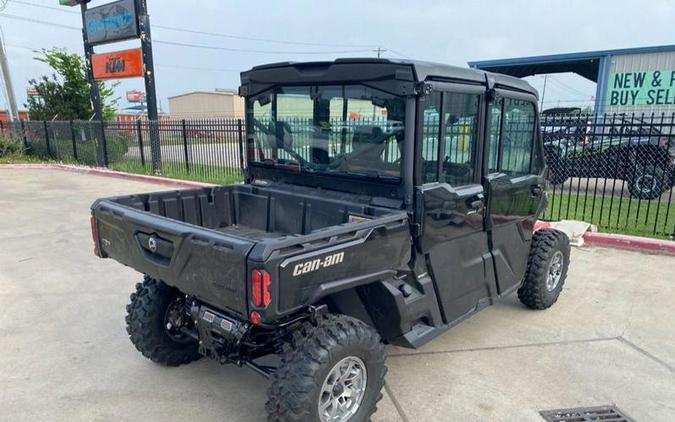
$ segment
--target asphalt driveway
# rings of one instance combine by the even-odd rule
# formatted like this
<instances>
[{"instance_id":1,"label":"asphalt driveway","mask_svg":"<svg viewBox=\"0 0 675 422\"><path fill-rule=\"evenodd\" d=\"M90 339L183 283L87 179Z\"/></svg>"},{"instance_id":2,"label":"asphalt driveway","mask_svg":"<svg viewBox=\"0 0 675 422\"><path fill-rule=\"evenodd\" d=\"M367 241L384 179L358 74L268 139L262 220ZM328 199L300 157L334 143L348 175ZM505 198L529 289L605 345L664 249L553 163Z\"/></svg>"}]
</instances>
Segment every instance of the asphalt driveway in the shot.
<instances>
[{"instance_id":1,"label":"asphalt driveway","mask_svg":"<svg viewBox=\"0 0 675 422\"><path fill-rule=\"evenodd\" d=\"M266 381L249 370L219 364L205 359L184 367L164 369L143 358L128 341L124 326L125 305L139 274L110 260L101 260L93 256L89 227L89 204L99 196L167 189L156 185L53 170L0 169L0 421L263 421ZM675 405L675 258L598 248L574 249L571 272L560 300L550 311L528 311L512 296L463 323L418 351L389 347L387 387L375 421L541 421L538 410L614 404L638 421L673 421Z\"/></svg>"}]
</instances>

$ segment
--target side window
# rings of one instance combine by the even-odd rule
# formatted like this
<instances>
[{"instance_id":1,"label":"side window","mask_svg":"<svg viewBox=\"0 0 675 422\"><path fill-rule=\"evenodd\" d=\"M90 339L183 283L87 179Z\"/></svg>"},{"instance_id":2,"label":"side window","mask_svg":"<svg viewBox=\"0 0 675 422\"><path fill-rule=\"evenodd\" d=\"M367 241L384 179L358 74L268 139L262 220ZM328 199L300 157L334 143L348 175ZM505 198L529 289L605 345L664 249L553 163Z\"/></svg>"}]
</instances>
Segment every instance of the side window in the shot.
<instances>
[{"instance_id":1,"label":"side window","mask_svg":"<svg viewBox=\"0 0 675 422\"><path fill-rule=\"evenodd\" d=\"M534 144L535 134L535 108L532 102L509 98L505 98L502 117L503 121L501 137L502 158L500 171L513 177L530 174L530 169Z\"/></svg>"},{"instance_id":2,"label":"side window","mask_svg":"<svg viewBox=\"0 0 675 422\"><path fill-rule=\"evenodd\" d=\"M423 109L423 119L422 142L421 148L423 169L423 179L424 183L434 182L437 181L438 167L438 142L440 131L440 117L441 95L439 92L434 92L425 98L425 103Z\"/></svg>"},{"instance_id":3,"label":"side window","mask_svg":"<svg viewBox=\"0 0 675 422\"><path fill-rule=\"evenodd\" d=\"M504 98L499 98L495 101L491 103L489 116L490 120L489 132L488 173L493 173L498 172L499 141L501 133L501 127Z\"/></svg>"},{"instance_id":4,"label":"side window","mask_svg":"<svg viewBox=\"0 0 675 422\"><path fill-rule=\"evenodd\" d=\"M439 164L446 182L454 186L459 186L472 183L474 174L475 149L478 132L478 119L480 99L480 95L448 92L435 92L426 97L423 112L422 156L423 164L423 175L425 183L438 181ZM439 139L444 140L439 144Z\"/></svg>"},{"instance_id":5,"label":"side window","mask_svg":"<svg viewBox=\"0 0 675 422\"><path fill-rule=\"evenodd\" d=\"M475 94L451 93L443 93L443 117L445 124L445 131L444 136L445 144L443 162L443 167L446 183L455 186L467 185L473 181L474 171L475 151L478 133L478 120L480 96Z\"/></svg>"}]
</instances>

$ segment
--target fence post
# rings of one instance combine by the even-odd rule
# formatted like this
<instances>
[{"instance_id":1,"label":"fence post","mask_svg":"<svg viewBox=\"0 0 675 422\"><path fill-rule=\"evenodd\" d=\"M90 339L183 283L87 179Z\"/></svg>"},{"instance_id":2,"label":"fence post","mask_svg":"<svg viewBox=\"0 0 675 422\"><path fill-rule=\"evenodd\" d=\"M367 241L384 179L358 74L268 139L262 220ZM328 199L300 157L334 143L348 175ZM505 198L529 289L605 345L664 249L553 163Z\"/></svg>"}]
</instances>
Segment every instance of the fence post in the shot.
<instances>
[{"instance_id":1,"label":"fence post","mask_svg":"<svg viewBox=\"0 0 675 422\"><path fill-rule=\"evenodd\" d=\"M101 142L100 144L101 150L102 163L104 167L108 167L109 163L108 157L107 144L105 133L104 120L97 121L94 122L99 126L99 130L98 130Z\"/></svg>"},{"instance_id":2,"label":"fence post","mask_svg":"<svg viewBox=\"0 0 675 422\"><path fill-rule=\"evenodd\" d=\"M137 118L136 123L137 133L137 137L139 148L139 152L140 154L142 167L145 167L145 162L143 144L141 120Z\"/></svg>"},{"instance_id":3,"label":"fence post","mask_svg":"<svg viewBox=\"0 0 675 422\"><path fill-rule=\"evenodd\" d=\"M79 161L77 152L76 135L73 120L70 120L70 126L71 138L72 144L73 154L75 161Z\"/></svg>"},{"instance_id":4,"label":"fence post","mask_svg":"<svg viewBox=\"0 0 675 422\"><path fill-rule=\"evenodd\" d=\"M159 137L159 120L148 120L151 152L152 164L152 170L154 174L161 174L161 145Z\"/></svg>"},{"instance_id":5,"label":"fence post","mask_svg":"<svg viewBox=\"0 0 675 422\"><path fill-rule=\"evenodd\" d=\"M48 128L48 124L46 120L43 121L45 136L45 141L48 154L49 158L53 158L50 145L49 132Z\"/></svg>"},{"instance_id":6,"label":"fence post","mask_svg":"<svg viewBox=\"0 0 675 422\"><path fill-rule=\"evenodd\" d=\"M244 171L244 161L243 138L243 129L242 120L239 118L238 120L237 118L238 138L239 155L240 163L240 169L243 175Z\"/></svg>"},{"instance_id":7,"label":"fence post","mask_svg":"<svg viewBox=\"0 0 675 422\"><path fill-rule=\"evenodd\" d=\"M30 147L28 143L25 128L25 122L24 120L20 120L21 136L22 136L24 145L27 152L29 152L30 148Z\"/></svg>"},{"instance_id":8,"label":"fence post","mask_svg":"<svg viewBox=\"0 0 675 422\"><path fill-rule=\"evenodd\" d=\"M185 119L181 119L182 129L182 134L184 150L186 168L188 173L190 172L189 161L188 156L187 135L186 127L186 123Z\"/></svg>"}]
</instances>

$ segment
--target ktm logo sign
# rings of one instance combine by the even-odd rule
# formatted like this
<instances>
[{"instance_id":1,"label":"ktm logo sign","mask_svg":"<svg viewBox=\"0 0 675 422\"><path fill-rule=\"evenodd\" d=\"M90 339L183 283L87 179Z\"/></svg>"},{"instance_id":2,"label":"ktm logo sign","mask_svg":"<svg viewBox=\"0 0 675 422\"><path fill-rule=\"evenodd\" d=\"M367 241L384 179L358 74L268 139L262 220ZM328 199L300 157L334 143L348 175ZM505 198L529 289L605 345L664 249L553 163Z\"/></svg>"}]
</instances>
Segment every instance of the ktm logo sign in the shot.
<instances>
[{"instance_id":1,"label":"ktm logo sign","mask_svg":"<svg viewBox=\"0 0 675 422\"><path fill-rule=\"evenodd\" d=\"M105 79L111 79L135 77L143 76L143 66L141 49L135 49L106 53L92 55L92 66L94 78L98 80Z\"/></svg>"}]
</instances>

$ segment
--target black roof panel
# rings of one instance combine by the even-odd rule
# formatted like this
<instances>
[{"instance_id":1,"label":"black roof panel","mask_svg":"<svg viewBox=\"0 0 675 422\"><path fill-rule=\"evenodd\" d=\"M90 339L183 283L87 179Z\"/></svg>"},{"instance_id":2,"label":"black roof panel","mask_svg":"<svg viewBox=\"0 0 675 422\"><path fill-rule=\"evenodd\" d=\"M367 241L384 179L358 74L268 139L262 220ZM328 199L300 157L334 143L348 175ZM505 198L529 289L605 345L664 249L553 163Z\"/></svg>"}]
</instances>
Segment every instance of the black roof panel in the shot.
<instances>
[{"instance_id":1,"label":"black roof panel","mask_svg":"<svg viewBox=\"0 0 675 422\"><path fill-rule=\"evenodd\" d=\"M332 67L342 65L375 65L379 64L392 69L407 67L412 68L414 81L419 82L432 79L445 79L484 83L486 74L499 86L508 87L531 93L536 96L537 92L530 84L523 80L507 75L493 73L480 70L431 62L402 59L362 58L340 58L333 61L299 62L280 62L255 66L250 70L241 73L242 84L248 83L267 73L266 83L271 81L268 72L276 69L288 71L292 69L299 73L313 74L312 70L316 68L316 74L325 73ZM288 72L284 75L288 78Z\"/></svg>"}]
</instances>

